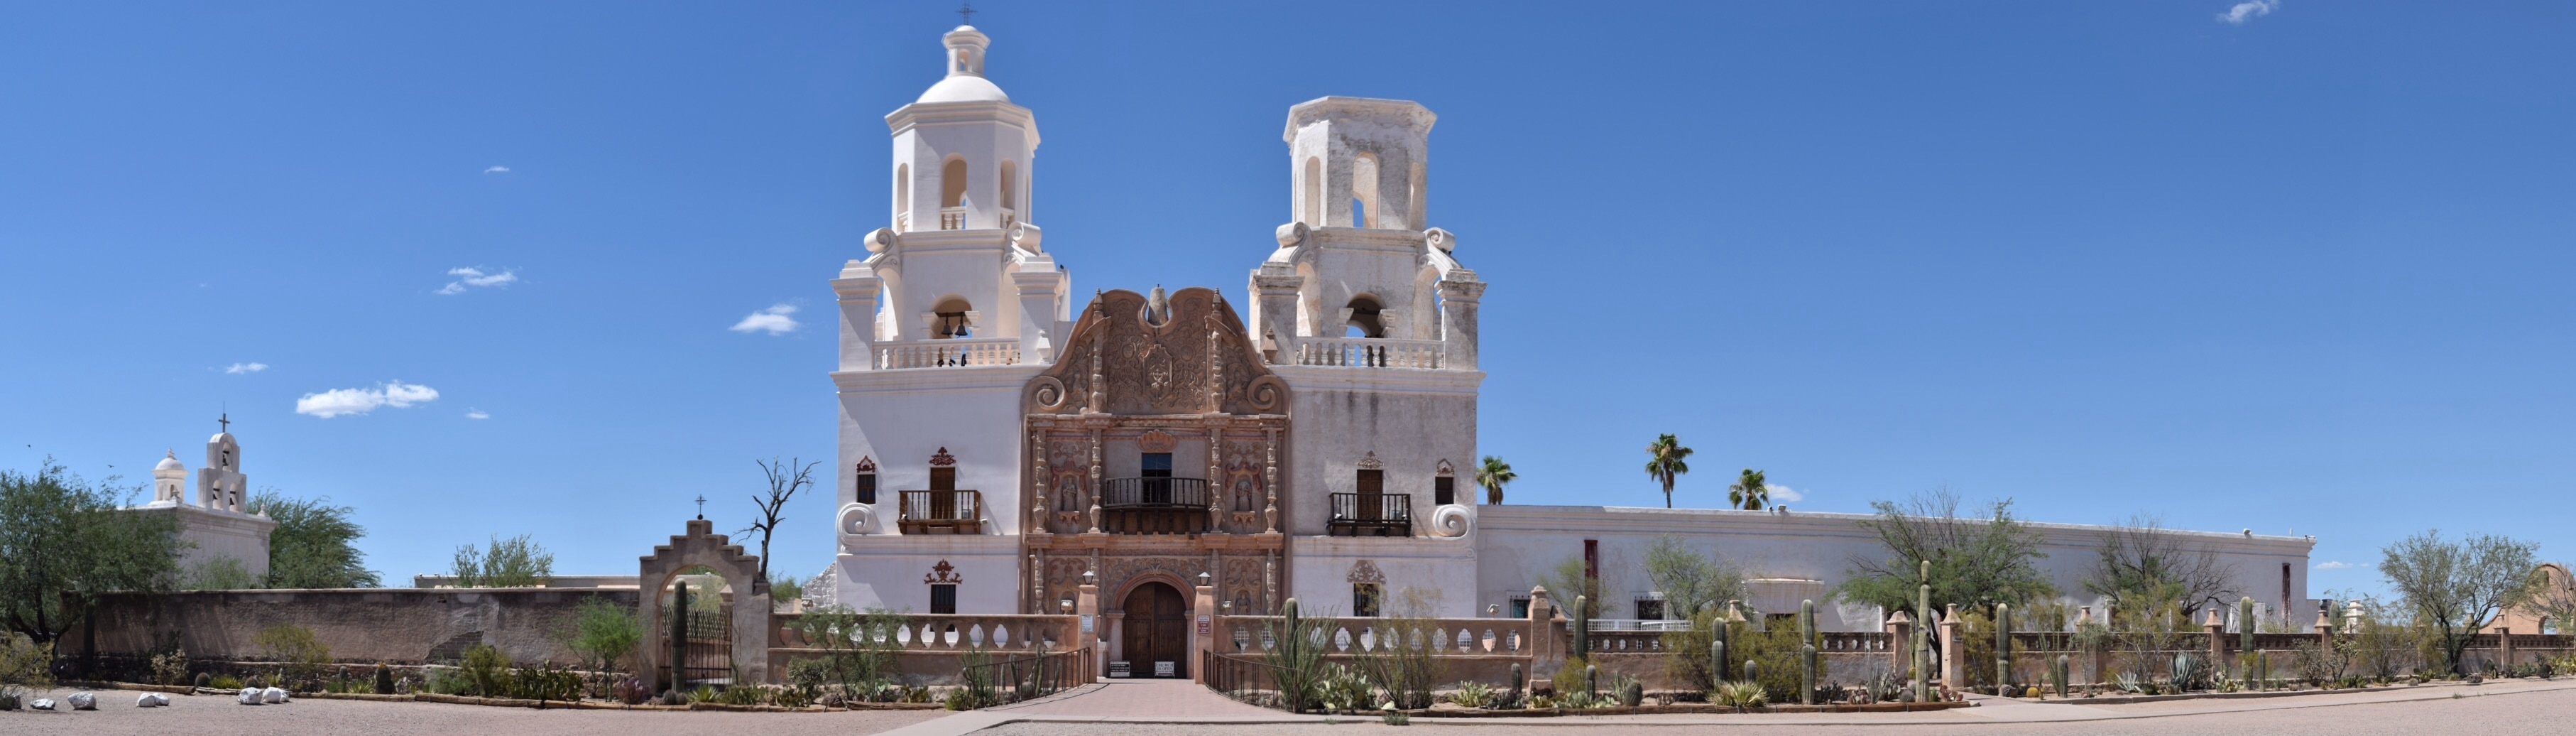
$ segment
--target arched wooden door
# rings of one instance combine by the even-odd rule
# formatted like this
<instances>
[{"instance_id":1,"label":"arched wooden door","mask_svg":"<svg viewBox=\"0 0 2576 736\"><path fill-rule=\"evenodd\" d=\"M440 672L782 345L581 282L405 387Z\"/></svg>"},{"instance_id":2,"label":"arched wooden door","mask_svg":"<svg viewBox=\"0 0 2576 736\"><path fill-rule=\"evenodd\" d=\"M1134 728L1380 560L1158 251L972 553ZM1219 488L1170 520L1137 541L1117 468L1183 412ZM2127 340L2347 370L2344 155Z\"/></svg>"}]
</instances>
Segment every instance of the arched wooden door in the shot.
<instances>
[{"instance_id":1,"label":"arched wooden door","mask_svg":"<svg viewBox=\"0 0 2576 736\"><path fill-rule=\"evenodd\" d=\"M1186 677L1188 645L1187 634L1188 613L1181 594L1169 585L1157 582L1147 582L1132 590L1125 600L1122 628L1123 656L1135 677L1158 676L1157 662L1172 662L1171 677Z\"/></svg>"}]
</instances>

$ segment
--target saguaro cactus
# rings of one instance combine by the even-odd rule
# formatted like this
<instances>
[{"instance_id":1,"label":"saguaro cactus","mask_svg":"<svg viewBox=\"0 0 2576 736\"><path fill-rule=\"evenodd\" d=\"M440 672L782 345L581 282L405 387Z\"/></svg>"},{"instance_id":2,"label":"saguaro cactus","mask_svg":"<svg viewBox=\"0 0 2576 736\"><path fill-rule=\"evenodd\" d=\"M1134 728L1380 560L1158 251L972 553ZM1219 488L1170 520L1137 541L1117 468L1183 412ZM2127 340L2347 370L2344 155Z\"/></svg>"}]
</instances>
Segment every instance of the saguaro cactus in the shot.
<instances>
[{"instance_id":1,"label":"saguaro cactus","mask_svg":"<svg viewBox=\"0 0 2576 736\"><path fill-rule=\"evenodd\" d=\"M2240 597L2238 622L2240 635L2238 651L2241 659L2246 660L2242 676L2248 689L2254 689L2257 682L2252 660L2255 650L2254 639L2257 628L2254 601L2249 597Z\"/></svg>"},{"instance_id":2,"label":"saguaro cactus","mask_svg":"<svg viewBox=\"0 0 2576 736\"><path fill-rule=\"evenodd\" d=\"M1588 600L1586 596L1579 595L1574 598L1573 647L1576 656L1589 659L1589 635Z\"/></svg>"},{"instance_id":3,"label":"saguaro cactus","mask_svg":"<svg viewBox=\"0 0 2576 736\"><path fill-rule=\"evenodd\" d=\"M1997 691L1999 695L2008 696L2012 695L2010 682L2011 644L2011 629L2010 606L2004 602L1995 605L1995 636Z\"/></svg>"},{"instance_id":4,"label":"saguaro cactus","mask_svg":"<svg viewBox=\"0 0 2576 736\"><path fill-rule=\"evenodd\" d=\"M1914 684L1913 693L1915 702L1930 702L1929 676L1932 665L1930 661L1930 646L1926 633L1935 620L1932 614L1929 580L1930 563L1926 560L1921 562L1920 571L1916 622L1912 629L1914 657Z\"/></svg>"},{"instance_id":5,"label":"saguaro cactus","mask_svg":"<svg viewBox=\"0 0 2576 736\"><path fill-rule=\"evenodd\" d=\"M2051 672L2052 683L2058 697L2063 698L2068 697L2069 691L2069 669L2070 659L2068 655L2061 654L2055 659Z\"/></svg>"},{"instance_id":6,"label":"saguaro cactus","mask_svg":"<svg viewBox=\"0 0 2576 736\"><path fill-rule=\"evenodd\" d=\"M1812 599L1802 600L1798 621L1799 635L1802 646L1800 659L1802 678L1801 704L1812 704L1819 666L1817 650L1815 646L1817 628L1815 616L1815 603Z\"/></svg>"},{"instance_id":7,"label":"saguaro cactus","mask_svg":"<svg viewBox=\"0 0 2576 736\"><path fill-rule=\"evenodd\" d=\"M1710 674L1712 687L1717 683L1727 681L1726 641L1723 634L1725 626L1721 622L1717 628L1718 636L1716 640L1712 642L1710 656Z\"/></svg>"}]
</instances>

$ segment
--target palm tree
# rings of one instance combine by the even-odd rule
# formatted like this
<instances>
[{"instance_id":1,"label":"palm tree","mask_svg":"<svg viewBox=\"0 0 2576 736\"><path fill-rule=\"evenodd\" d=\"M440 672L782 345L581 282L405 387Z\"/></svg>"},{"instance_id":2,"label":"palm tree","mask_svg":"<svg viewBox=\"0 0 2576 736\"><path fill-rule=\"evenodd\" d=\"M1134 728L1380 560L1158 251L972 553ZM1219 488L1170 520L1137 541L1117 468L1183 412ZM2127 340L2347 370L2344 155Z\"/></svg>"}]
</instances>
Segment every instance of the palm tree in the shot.
<instances>
[{"instance_id":1,"label":"palm tree","mask_svg":"<svg viewBox=\"0 0 2576 736\"><path fill-rule=\"evenodd\" d=\"M1694 450L1680 446L1674 434L1663 434L1646 449L1651 459L1644 469L1648 474L1661 482L1668 508L1672 508L1671 498L1676 476L1690 472L1685 460Z\"/></svg>"},{"instance_id":2,"label":"palm tree","mask_svg":"<svg viewBox=\"0 0 2576 736\"><path fill-rule=\"evenodd\" d=\"M1744 469L1741 473L1738 481L1730 487L1729 501L1732 506L1748 510L1762 510L1767 504L1768 497L1764 471L1749 469Z\"/></svg>"},{"instance_id":3,"label":"palm tree","mask_svg":"<svg viewBox=\"0 0 2576 736\"><path fill-rule=\"evenodd\" d=\"M1484 456L1473 480L1487 492L1487 503L1491 505L1499 505L1503 503L1503 486L1517 478L1510 465L1497 456Z\"/></svg>"}]
</instances>

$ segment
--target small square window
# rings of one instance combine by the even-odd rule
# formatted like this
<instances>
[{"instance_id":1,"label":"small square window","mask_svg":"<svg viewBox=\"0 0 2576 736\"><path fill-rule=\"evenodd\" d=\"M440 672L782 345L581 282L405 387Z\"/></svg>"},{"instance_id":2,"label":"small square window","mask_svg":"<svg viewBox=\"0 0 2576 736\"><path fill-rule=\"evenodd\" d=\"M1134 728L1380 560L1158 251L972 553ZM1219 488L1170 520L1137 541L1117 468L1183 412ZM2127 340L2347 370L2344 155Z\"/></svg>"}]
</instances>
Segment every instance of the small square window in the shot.
<instances>
[{"instance_id":1,"label":"small square window","mask_svg":"<svg viewBox=\"0 0 2576 736\"><path fill-rule=\"evenodd\" d=\"M1665 620L1665 602L1657 599L1636 599L1634 603L1635 618L1642 620L1656 621Z\"/></svg>"},{"instance_id":2,"label":"small square window","mask_svg":"<svg viewBox=\"0 0 2576 736\"><path fill-rule=\"evenodd\" d=\"M1375 617L1380 616L1382 593L1379 585L1372 583L1356 583L1354 587L1354 598L1353 615L1357 617Z\"/></svg>"},{"instance_id":3,"label":"small square window","mask_svg":"<svg viewBox=\"0 0 2576 736\"><path fill-rule=\"evenodd\" d=\"M1527 619L1530 614L1531 599L1525 596L1514 596L1509 601L1508 609L1512 618L1521 619Z\"/></svg>"},{"instance_id":4,"label":"small square window","mask_svg":"<svg viewBox=\"0 0 2576 736\"><path fill-rule=\"evenodd\" d=\"M1444 506L1455 504L1454 476L1435 476L1434 496L1436 505Z\"/></svg>"},{"instance_id":5,"label":"small square window","mask_svg":"<svg viewBox=\"0 0 2576 736\"><path fill-rule=\"evenodd\" d=\"M956 584L933 584L931 588L931 614L956 614Z\"/></svg>"},{"instance_id":6,"label":"small square window","mask_svg":"<svg viewBox=\"0 0 2576 736\"><path fill-rule=\"evenodd\" d=\"M877 504L877 476L873 473L855 475L855 482L856 502L863 504Z\"/></svg>"}]
</instances>

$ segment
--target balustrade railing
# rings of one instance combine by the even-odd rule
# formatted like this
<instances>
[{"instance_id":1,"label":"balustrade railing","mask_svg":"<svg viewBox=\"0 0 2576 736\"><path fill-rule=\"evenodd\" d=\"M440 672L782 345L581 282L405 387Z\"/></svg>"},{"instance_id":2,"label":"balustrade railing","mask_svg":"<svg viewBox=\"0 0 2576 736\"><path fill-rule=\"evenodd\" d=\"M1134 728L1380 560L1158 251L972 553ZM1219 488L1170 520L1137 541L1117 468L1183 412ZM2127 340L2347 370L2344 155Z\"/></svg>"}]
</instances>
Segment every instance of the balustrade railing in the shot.
<instances>
[{"instance_id":1,"label":"balustrade railing","mask_svg":"<svg viewBox=\"0 0 2576 736\"><path fill-rule=\"evenodd\" d=\"M904 650L951 651L974 647L994 649L1058 651L1086 646L1078 637L1078 616L1065 615L881 614L895 619L891 627L880 624L869 631L824 628L809 614L776 614L772 616L771 647L780 648L830 649L857 646L859 636L873 636L877 645Z\"/></svg>"},{"instance_id":2,"label":"balustrade railing","mask_svg":"<svg viewBox=\"0 0 2576 736\"><path fill-rule=\"evenodd\" d=\"M899 531L904 534L979 534L983 513L980 492L975 490L902 490L900 496Z\"/></svg>"},{"instance_id":3,"label":"balustrade railing","mask_svg":"<svg viewBox=\"0 0 2576 736\"><path fill-rule=\"evenodd\" d=\"M1302 338L1297 345L1297 365L1435 369L1442 367L1443 347L1441 341L1368 338Z\"/></svg>"},{"instance_id":4,"label":"balustrade railing","mask_svg":"<svg viewBox=\"0 0 2576 736\"><path fill-rule=\"evenodd\" d=\"M876 349L875 369L890 369L1011 365L1020 363L1020 340L1016 338L969 338L965 339L941 339L881 344Z\"/></svg>"},{"instance_id":5,"label":"balustrade railing","mask_svg":"<svg viewBox=\"0 0 2576 736\"><path fill-rule=\"evenodd\" d=\"M1329 497L1330 513L1327 523L1328 536L1411 536L1409 494L1367 493L1330 493Z\"/></svg>"},{"instance_id":6,"label":"balustrade railing","mask_svg":"<svg viewBox=\"0 0 2576 736\"><path fill-rule=\"evenodd\" d=\"M1106 510L1176 508L1204 511L1208 505L1205 479L1160 477L1110 478L1102 483L1101 507Z\"/></svg>"},{"instance_id":7,"label":"balustrade railing","mask_svg":"<svg viewBox=\"0 0 2576 736\"><path fill-rule=\"evenodd\" d=\"M1321 625L1312 632L1325 647L1325 654L1360 654L1389 651L1398 645L1430 649L1437 656L1526 655L1532 650L1527 619L1430 619L1415 625L1404 619L1345 618L1341 619L1308 619ZM1275 616L1221 616L1218 622L1218 652L1259 656L1275 647L1282 619Z\"/></svg>"},{"instance_id":8,"label":"balustrade railing","mask_svg":"<svg viewBox=\"0 0 2576 736\"><path fill-rule=\"evenodd\" d=\"M939 210L941 230L957 230L963 228L966 209L962 207L947 207Z\"/></svg>"}]
</instances>

